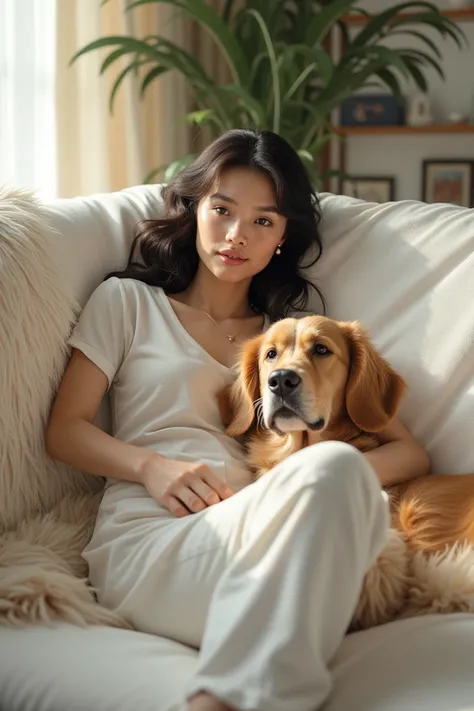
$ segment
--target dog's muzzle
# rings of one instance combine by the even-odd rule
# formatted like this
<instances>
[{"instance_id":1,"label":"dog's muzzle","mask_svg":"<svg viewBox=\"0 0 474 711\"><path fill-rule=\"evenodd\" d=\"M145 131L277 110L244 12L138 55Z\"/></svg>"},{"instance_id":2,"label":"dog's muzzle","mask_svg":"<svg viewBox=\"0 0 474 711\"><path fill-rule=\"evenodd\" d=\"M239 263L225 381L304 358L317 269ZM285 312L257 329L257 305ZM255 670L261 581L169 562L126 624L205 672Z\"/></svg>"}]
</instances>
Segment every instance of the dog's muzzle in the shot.
<instances>
[{"instance_id":1,"label":"dog's muzzle","mask_svg":"<svg viewBox=\"0 0 474 711\"><path fill-rule=\"evenodd\" d=\"M282 428L278 426L278 421L298 421L311 430L320 430L324 428L325 422L324 418L319 418L314 422L309 422L304 412L300 401L302 380L301 376L295 371L288 369L279 369L271 372L267 380L268 389L271 394L269 400L269 411L266 415L267 425L280 434L283 434ZM300 426L295 429L301 429Z\"/></svg>"}]
</instances>

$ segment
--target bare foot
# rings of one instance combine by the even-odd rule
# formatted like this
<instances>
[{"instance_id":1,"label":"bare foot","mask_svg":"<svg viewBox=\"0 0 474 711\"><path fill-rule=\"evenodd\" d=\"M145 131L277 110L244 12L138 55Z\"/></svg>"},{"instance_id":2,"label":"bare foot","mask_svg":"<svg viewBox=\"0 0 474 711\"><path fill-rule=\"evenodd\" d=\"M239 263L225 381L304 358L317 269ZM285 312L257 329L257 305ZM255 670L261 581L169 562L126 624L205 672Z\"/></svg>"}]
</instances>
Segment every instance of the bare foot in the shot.
<instances>
[{"instance_id":1,"label":"bare foot","mask_svg":"<svg viewBox=\"0 0 474 711\"><path fill-rule=\"evenodd\" d=\"M201 692L192 697L188 705L187 711L239 711L234 708L227 705L206 692Z\"/></svg>"}]
</instances>

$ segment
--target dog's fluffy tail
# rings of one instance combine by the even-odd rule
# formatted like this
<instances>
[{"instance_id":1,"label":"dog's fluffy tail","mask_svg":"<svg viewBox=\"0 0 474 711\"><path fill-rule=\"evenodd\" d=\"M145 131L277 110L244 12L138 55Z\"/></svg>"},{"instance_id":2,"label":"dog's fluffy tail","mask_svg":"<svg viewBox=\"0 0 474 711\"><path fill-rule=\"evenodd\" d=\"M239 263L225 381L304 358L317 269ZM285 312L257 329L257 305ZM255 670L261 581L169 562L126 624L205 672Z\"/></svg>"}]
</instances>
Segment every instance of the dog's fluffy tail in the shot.
<instances>
[{"instance_id":1,"label":"dog's fluffy tail","mask_svg":"<svg viewBox=\"0 0 474 711\"><path fill-rule=\"evenodd\" d=\"M403 531L410 546L426 552L442 551L458 543L468 543L474 546L474 475L433 475L413 482L399 499L396 515L397 521L396 525Z\"/></svg>"}]
</instances>

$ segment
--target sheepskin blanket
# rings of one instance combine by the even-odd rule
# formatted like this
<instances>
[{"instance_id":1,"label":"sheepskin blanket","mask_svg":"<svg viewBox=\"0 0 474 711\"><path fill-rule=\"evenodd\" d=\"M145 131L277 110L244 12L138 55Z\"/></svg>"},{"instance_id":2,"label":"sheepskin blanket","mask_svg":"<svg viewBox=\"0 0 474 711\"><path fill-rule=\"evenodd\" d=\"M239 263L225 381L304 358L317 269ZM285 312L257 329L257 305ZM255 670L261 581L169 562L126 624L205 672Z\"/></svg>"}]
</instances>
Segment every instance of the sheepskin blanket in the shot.
<instances>
[{"instance_id":1,"label":"sheepskin blanket","mask_svg":"<svg viewBox=\"0 0 474 711\"><path fill-rule=\"evenodd\" d=\"M101 481L50 459L44 450L44 431L52 401L68 357L66 342L78 309L59 270L48 234L52 233L48 221L48 212L31 193L0 187L0 519L0 624L49 623L60 619L78 624L125 624L113 614L98 605L86 581L87 571L80 553L90 537L100 499Z\"/></svg>"}]
</instances>

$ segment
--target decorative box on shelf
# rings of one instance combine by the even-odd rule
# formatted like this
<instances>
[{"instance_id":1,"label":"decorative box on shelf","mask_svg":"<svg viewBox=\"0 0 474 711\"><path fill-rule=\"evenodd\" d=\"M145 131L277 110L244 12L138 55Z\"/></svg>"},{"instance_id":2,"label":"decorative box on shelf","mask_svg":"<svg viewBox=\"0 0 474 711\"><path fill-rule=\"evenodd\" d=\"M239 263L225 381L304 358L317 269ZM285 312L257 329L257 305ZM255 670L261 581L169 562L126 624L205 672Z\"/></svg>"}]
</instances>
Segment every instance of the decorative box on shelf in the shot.
<instances>
[{"instance_id":1,"label":"decorative box on shelf","mask_svg":"<svg viewBox=\"0 0 474 711\"><path fill-rule=\"evenodd\" d=\"M350 97L343 102L341 109L341 126L380 126L403 125L405 117L404 106L394 96L386 94L358 94Z\"/></svg>"}]
</instances>

